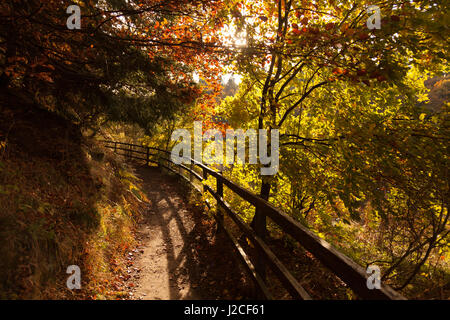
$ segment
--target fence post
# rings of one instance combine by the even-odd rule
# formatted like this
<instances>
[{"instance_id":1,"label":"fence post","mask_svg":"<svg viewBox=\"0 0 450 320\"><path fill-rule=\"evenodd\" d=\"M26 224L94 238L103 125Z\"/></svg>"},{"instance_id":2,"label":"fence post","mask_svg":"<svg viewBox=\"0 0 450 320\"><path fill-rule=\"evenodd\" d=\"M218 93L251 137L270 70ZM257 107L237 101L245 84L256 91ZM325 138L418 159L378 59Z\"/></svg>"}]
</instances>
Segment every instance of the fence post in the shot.
<instances>
[{"instance_id":1,"label":"fence post","mask_svg":"<svg viewBox=\"0 0 450 320\"><path fill-rule=\"evenodd\" d=\"M217 206L216 211L217 209L216 216L217 214L218 225L217 230L221 229L223 225L224 221L224 217L223 212L219 203L220 202L217 202ZM216 191L219 197L223 200L223 183L221 179L217 177L216 178Z\"/></svg>"},{"instance_id":2,"label":"fence post","mask_svg":"<svg viewBox=\"0 0 450 320\"><path fill-rule=\"evenodd\" d=\"M255 211L254 224L254 228L256 235L264 241L266 237L266 216L262 208L257 207ZM266 280L266 268L265 264L264 257L258 250L256 256L255 267L256 271L260 276L265 283ZM262 298L260 293L258 290L258 298Z\"/></svg>"},{"instance_id":3,"label":"fence post","mask_svg":"<svg viewBox=\"0 0 450 320\"><path fill-rule=\"evenodd\" d=\"M114 152L117 153L117 142L114 142Z\"/></svg>"},{"instance_id":4,"label":"fence post","mask_svg":"<svg viewBox=\"0 0 450 320\"><path fill-rule=\"evenodd\" d=\"M149 166L149 155L150 157L149 152L149 147L146 147L146 166Z\"/></svg>"},{"instance_id":5,"label":"fence post","mask_svg":"<svg viewBox=\"0 0 450 320\"><path fill-rule=\"evenodd\" d=\"M192 172L194 169L194 167L192 159L190 159L190 169L191 171L189 173L189 180L192 185L193 182L193 176Z\"/></svg>"},{"instance_id":6,"label":"fence post","mask_svg":"<svg viewBox=\"0 0 450 320\"><path fill-rule=\"evenodd\" d=\"M202 169L202 176L203 174L202 186L203 194L205 194L207 190L206 189L205 185L207 178L208 180L208 175L207 171L203 168Z\"/></svg>"}]
</instances>

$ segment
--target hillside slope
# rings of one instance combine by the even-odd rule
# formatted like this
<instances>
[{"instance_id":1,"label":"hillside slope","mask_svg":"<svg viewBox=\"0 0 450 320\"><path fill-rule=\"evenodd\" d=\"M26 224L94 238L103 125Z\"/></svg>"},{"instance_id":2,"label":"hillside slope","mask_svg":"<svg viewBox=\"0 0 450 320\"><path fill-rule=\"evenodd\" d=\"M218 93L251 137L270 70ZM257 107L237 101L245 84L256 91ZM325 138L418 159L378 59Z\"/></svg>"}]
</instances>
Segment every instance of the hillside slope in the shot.
<instances>
[{"instance_id":1,"label":"hillside slope","mask_svg":"<svg viewBox=\"0 0 450 320\"><path fill-rule=\"evenodd\" d=\"M120 285L110 279L118 279L124 271L124 254L136 244L133 231L142 209L138 179L131 174L127 165L92 141L85 139L76 126L51 112L40 109L18 97L10 94L0 94L0 257L0 299L51 299L120 298L127 293L120 291ZM77 265L81 268L82 290L69 291L66 287L66 270L69 265Z\"/></svg>"}]
</instances>

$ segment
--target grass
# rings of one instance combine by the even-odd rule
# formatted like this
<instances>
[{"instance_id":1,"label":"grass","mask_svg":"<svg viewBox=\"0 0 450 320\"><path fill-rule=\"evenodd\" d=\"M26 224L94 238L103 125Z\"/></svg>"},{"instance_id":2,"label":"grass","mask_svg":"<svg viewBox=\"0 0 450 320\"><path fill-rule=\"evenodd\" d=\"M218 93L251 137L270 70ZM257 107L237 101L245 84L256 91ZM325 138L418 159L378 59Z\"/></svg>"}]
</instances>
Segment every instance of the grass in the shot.
<instances>
[{"instance_id":1,"label":"grass","mask_svg":"<svg viewBox=\"0 0 450 320\"><path fill-rule=\"evenodd\" d=\"M21 117L20 113L0 114L0 138L2 142L0 150L0 274L0 299L119 299L124 296L119 277L124 274L126 253L135 245L134 230L143 208L145 197L140 190L139 181L132 173L132 169L124 162L92 141L57 132L67 130L67 125L58 118L39 121L39 111L35 120ZM78 265L81 269L82 289L70 291L66 286L68 265ZM6 123L15 123L13 130L5 131ZM8 115L14 118L8 120Z\"/></svg>"}]
</instances>

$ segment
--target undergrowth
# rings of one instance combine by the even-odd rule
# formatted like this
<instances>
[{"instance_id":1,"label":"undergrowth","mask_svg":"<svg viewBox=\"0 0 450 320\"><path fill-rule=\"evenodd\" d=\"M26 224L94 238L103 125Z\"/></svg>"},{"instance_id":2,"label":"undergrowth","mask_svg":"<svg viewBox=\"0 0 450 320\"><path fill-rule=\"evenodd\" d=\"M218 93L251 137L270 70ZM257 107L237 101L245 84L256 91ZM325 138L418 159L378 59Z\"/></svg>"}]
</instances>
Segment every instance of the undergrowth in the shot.
<instances>
[{"instance_id":1,"label":"undergrowth","mask_svg":"<svg viewBox=\"0 0 450 320\"><path fill-rule=\"evenodd\" d=\"M135 246L134 229L144 207L145 196L140 190L139 182L125 162L93 141L88 141L66 122L50 113L41 110L25 111L19 108L13 111L5 108L1 110L0 127L0 299L109 299L122 298L126 293L121 290L120 281L123 277L126 265L125 254ZM65 284L70 275L65 272L69 265L78 265L81 270L81 290L69 290Z\"/></svg>"}]
</instances>

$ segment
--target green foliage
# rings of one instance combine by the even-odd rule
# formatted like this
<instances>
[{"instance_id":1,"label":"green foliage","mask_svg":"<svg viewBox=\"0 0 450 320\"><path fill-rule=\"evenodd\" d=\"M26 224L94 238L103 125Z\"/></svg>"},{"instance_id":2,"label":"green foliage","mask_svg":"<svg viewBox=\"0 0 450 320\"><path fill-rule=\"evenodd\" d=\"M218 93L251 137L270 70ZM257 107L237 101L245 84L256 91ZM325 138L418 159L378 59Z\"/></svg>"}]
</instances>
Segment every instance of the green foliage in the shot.
<instances>
[{"instance_id":1,"label":"green foliage","mask_svg":"<svg viewBox=\"0 0 450 320\"><path fill-rule=\"evenodd\" d=\"M424 268L430 271L431 264L448 273L448 261L439 260L439 251L448 249L449 238L448 183L448 168L449 110L444 91L436 90L446 85L445 80L437 85L434 93L436 104L431 106L425 80L448 73L448 53L445 38L444 12L445 4L423 1L397 6L392 0L381 5L382 29L368 32L363 4L337 0L333 7L327 2L318 3L309 11L296 8L310 5L293 1L258 1L268 22L261 25L256 19L236 22L246 29L248 47L236 58L236 71L244 77L235 97L224 99L219 111L228 117L233 128L280 128L280 171L271 181L271 202L290 214L364 265L376 260L383 265L383 279L403 290ZM255 177L236 174L228 174L244 185Z\"/></svg>"}]
</instances>

